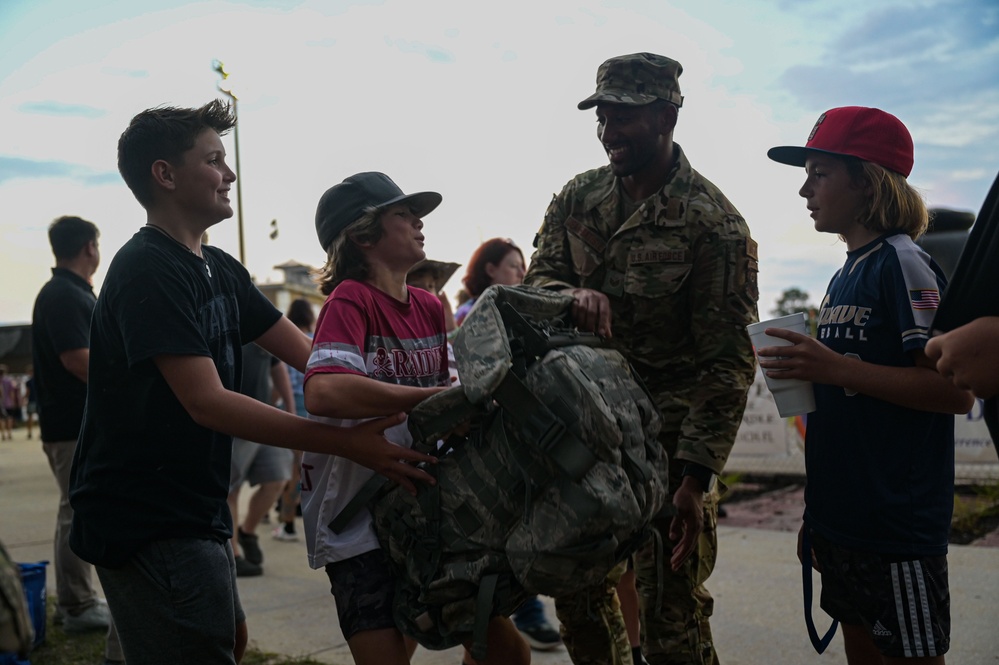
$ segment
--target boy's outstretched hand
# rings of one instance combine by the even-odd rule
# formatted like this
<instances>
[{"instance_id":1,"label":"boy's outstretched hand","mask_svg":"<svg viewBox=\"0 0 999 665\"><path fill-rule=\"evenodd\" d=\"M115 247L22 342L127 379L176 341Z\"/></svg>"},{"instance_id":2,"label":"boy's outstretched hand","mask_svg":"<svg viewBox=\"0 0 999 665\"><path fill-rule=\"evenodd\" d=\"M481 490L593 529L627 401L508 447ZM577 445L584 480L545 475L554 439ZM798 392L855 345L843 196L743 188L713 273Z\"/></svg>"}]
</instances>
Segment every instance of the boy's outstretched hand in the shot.
<instances>
[{"instance_id":1,"label":"boy's outstretched hand","mask_svg":"<svg viewBox=\"0 0 999 665\"><path fill-rule=\"evenodd\" d=\"M415 496L417 491L414 481L418 480L432 485L436 482L433 477L414 465L421 462L436 464L438 458L390 443L384 436L385 430L402 422L406 416L403 412L386 417L367 421L350 428L348 442L339 454L386 477L402 486L406 491Z\"/></svg>"}]
</instances>

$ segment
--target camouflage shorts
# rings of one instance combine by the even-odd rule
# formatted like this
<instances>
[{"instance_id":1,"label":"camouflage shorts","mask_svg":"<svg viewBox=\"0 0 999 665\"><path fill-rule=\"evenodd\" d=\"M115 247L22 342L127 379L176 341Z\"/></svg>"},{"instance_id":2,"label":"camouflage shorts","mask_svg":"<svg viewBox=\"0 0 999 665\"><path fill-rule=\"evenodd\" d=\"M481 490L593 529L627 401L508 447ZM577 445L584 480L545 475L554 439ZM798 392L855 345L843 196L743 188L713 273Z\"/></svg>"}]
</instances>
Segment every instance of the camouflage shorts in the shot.
<instances>
[{"instance_id":1,"label":"camouflage shorts","mask_svg":"<svg viewBox=\"0 0 999 665\"><path fill-rule=\"evenodd\" d=\"M864 625L882 655L897 658L938 656L948 652L950 641L950 603L947 560L946 555L918 558L895 557L840 547L812 531L810 535L815 556L822 570L821 609L845 625Z\"/></svg>"},{"instance_id":2,"label":"camouflage shorts","mask_svg":"<svg viewBox=\"0 0 999 665\"><path fill-rule=\"evenodd\" d=\"M331 592L334 596L340 627L344 638L349 640L354 634L363 631L396 627L393 615L393 602L395 590L395 582L389 568L387 557L379 548L345 560L327 564L325 568L331 584Z\"/></svg>"}]
</instances>

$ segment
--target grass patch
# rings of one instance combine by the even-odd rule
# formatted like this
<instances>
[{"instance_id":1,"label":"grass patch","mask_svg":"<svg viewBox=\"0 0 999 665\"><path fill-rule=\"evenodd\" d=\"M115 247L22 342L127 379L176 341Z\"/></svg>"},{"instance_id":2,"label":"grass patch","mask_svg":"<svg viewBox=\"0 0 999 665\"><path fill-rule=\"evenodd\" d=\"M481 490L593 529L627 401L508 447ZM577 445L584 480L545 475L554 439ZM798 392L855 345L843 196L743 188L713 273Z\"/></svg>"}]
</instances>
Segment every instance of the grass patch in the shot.
<instances>
[{"instance_id":1,"label":"grass patch","mask_svg":"<svg viewBox=\"0 0 999 665\"><path fill-rule=\"evenodd\" d=\"M67 635L60 626L52 624L55 613L56 597L50 596L47 600L47 622L45 642L29 654L31 665L95 665L103 663L106 637L105 631L95 631L83 634ZM242 661L242 665L328 665L320 661L305 657L289 657L259 650L250 646L247 650Z\"/></svg>"},{"instance_id":2,"label":"grass patch","mask_svg":"<svg viewBox=\"0 0 999 665\"><path fill-rule=\"evenodd\" d=\"M951 527L950 542L954 544L967 544L995 529L999 523L999 483L991 483L984 485L977 485L966 488L961 488L955 493L953 518Z\"/></svg>"}]
</instances>

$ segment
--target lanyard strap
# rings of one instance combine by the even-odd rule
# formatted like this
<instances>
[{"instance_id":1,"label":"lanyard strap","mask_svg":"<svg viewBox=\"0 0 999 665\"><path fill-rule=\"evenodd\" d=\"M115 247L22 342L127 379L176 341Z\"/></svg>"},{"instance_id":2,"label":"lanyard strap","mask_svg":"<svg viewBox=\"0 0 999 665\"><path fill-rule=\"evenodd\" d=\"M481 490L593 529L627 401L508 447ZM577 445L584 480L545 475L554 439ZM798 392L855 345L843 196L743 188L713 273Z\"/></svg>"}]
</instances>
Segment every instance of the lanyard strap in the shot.
<instances>
[{"instance_id":1,"label":"lanyard strap","mask_svg":"<svg viewBox=\"0 0 999 665\"><path fill-rule=\"evenodd\" d=\"M834 619L826 635L820 639L812 617L811 610L813 597L812 580L812 553L810 541L810 528L804 524L802 531L802 577L804 604L804 618L811 643L818 654L822 654L826 649L834 636L838 626L838 621Z\"/></svg>"}]
</instances>

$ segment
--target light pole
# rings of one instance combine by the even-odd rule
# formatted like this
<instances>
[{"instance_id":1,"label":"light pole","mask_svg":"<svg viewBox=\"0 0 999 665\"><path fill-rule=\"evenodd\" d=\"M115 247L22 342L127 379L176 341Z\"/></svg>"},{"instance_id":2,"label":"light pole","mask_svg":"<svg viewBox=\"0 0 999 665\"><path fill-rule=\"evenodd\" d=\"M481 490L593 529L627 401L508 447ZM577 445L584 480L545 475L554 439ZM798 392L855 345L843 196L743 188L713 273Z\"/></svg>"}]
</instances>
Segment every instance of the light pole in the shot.
<instances>
[{"instance_id":1,"label":"light pole","mask_svg":"<svg viewBox=\"0 0 999 665\"><path fill-rule=\"evenodd\" d=\"M238 97L230 87L224 87L223 83L229 78L230 74L220 60L214 59L212 67L221 77L221 81L217 84L218 90L230 98L233 106L233 112L237 119L234 131L235 163L237 199L237 226L240 262L245 265L245 252L243 222L243 214L241 192L241 183L239 146Z\"/></svg>"}]
</instances>

